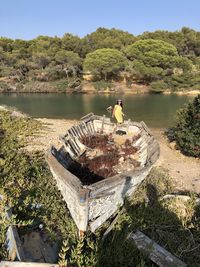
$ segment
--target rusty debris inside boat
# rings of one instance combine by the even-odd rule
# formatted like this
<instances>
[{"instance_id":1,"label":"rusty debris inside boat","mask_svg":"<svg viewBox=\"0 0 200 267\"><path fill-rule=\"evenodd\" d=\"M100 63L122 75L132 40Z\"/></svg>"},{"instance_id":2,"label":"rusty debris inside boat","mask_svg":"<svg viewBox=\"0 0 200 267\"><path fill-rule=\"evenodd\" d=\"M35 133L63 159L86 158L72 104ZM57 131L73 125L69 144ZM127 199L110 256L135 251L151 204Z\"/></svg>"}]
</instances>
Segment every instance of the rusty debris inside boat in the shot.
<instances>
[{"instance_id":1,"label":"rusty debris inside boat","mask_svg":"<svg viewBox=\"0 0 200 267\"><path fill-rule=\"evenodd\" d=\"M81 141L87 148L83 154L76 160L72 161L71 165L69 166L68 170L75 175L81 180L83 184L90 184L115 175L136 167L140 166L140 162L137 159L137 152L139 148L133 145L133 141L139 140L140 135L134 136L130 136L130 140L126 137L115 134L110 133L109 135L97 134L92 135L83 137Z\"/></svg>"}]
</instances>

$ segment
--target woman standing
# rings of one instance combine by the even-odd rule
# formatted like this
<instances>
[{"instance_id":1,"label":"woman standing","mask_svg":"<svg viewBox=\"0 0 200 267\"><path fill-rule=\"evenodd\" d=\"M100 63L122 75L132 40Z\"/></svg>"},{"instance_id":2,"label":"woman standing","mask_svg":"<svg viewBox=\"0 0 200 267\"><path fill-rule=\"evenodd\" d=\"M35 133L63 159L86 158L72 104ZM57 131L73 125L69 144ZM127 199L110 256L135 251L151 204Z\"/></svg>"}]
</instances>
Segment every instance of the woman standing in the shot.
<instances>
[{"instance_id":1,"label":"woman standing","mask_svg":"<svg viewBox=\"0 0 200 267\"><path fill-rule=\"evenodd\" d=\"M116 105L115 105L113 110L112 117L116 117L115 118L117 121L117 123L123 123L123 118L124 114L122 110L123 106L122 100L117 100Z\"/></svg>"}]
</instances>

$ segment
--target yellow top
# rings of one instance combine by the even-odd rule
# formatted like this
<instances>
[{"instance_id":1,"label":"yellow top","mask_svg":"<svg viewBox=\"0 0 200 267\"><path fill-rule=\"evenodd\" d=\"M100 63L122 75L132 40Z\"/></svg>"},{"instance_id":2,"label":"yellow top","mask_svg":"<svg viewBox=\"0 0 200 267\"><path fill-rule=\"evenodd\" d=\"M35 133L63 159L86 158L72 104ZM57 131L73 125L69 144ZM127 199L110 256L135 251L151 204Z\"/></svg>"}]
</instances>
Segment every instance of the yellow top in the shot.
<instances>
[{"instance_id":1,"label":"yellow top","mask_svg":"<svg viewBox=\"0 0 200 267\"><path fill-rule=\"evenodd\" d=\"M122 107L119 105L115 105L114 108L114 115L118 123L122 123L123 121L123 116Z\"/></svg>"}]
</instances>

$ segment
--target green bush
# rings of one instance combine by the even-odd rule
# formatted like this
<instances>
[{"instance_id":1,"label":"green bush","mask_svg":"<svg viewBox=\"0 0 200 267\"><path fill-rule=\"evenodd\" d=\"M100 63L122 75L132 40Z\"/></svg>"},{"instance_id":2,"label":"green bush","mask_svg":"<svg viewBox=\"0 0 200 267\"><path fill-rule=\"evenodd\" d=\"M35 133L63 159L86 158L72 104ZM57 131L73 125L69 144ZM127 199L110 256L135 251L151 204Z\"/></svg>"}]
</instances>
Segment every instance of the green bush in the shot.
<instances>
[{"instance_id":1,"label":"green bush","mask_svg":"<svg viewBox=\"0 0 200 267\"><path fill-rule=\"evenodd\" d=\"M193 73L189 72L181 75L176 75L168 76L164 78L165 84L166 82L168 84L168 88L170 88L174 91L183 90L188 90L186 91L193 90L199 90L200 88L200 76L198 72L197 73Z\"/></svg>"},{"instance_id":2,"label":"green bush","mask_svg":"<svg viewBox=\"0 0 200 267\"><path fill-rule=\"evenodd\" d=\"M3 81L0 81L0 92L5 92L9 91L9 87L7 83Z\"/></svg>"},{"instance_id":3,"label":"green bush","mask_svg":"<svg viewBox=\"0 0 200 267\"><path fill-rule=\"evenodd\" d=\"M13 69L13 67L1 66L0 67L0 77L7 77L11 75L12 75Z\"/></svg>"},{"instance_id":4,"label":"green bush","mask_svg":"<svg viewBox=\"0 0 200 267\"><path fill-rule=\"evenodd\" d=\"M185 108L179 110L177 114L177 118L175 126L171 128L170 134L170 138L175 140L178 147L185 155L192 156L200 158L200 95L198 95L198 96L194 98L193 102L189 103Z\"/></svg>"},{"instance_id":5,"label":"green bush","mask_svg":"<svg viewBox=\"0 0 200 267\"><path fill-rule=\"evenodd\" d=\"M47 67L44 72L45 76L48 81L53 81L61 79L66 78L66 74L60 66L58 65L59 66Z\"/></svg>"},{"instance_id":6,"label":"green bush","mask_svg":"<svg viewBox=\"0 0 200 267\"><path fill-rule=\"evenodd\" d=\"M164 92L167 88L167 84L162 80L158 80L160 81L155 81L150 83L150 88L151 92L156 93L160 93Z\"/></svg>"},{"instance_id":7,"label":"green bush","mask_svg":"<svg viewBox=\"0 0 200 267\"><path fill-rule=\"evenodd\" d=\"M66 92L66 91L68 87L68 83L67 79L62 79L52 82L53 87L56 88L57 91L60 92Z\"/></svg>"},{"instance_id":8,"label":"green bush","mask_svg":"<svg viewBox=\"0 0 200 267\"><path fill-rule=\"evenodd\" d=\"M95 89L99 91L100 90L106 90L106 89L111 87L111 83L104 80L100 80L100 81L93 82L93 87L94 85Z\"/></svg>"}]
</instances>

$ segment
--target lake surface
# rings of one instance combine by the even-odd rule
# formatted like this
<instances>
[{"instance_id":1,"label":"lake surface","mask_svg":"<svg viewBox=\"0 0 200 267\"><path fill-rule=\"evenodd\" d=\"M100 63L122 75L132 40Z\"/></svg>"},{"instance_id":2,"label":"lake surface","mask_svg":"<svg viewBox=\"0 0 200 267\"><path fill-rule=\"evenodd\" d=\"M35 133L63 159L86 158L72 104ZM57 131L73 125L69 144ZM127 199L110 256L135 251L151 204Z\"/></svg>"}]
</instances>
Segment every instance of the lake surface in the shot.
<instances>
[{"instance_id":1,"label":"lake surface","mask_svg":"<svg viewBox=\"0 0 200 267\"><path fill-rule=\"evenodd\" d=\"M191 96L165 95L146 94L142 95L97 95L75 94L65 95L67 94L15 94L0 94L0 105L4 105L13 106L33 117L48 118L71 119L79 119L86 114L92 112L99 115L104 115L111 116L105 109L109 106L113 106L118 98L122 99L124 104L124 113L128 116L126 117L136 121L143 121L150 127L160 128L170 126L173 122L176 111L195 97Z\"/></svg>"}]
</instances>

